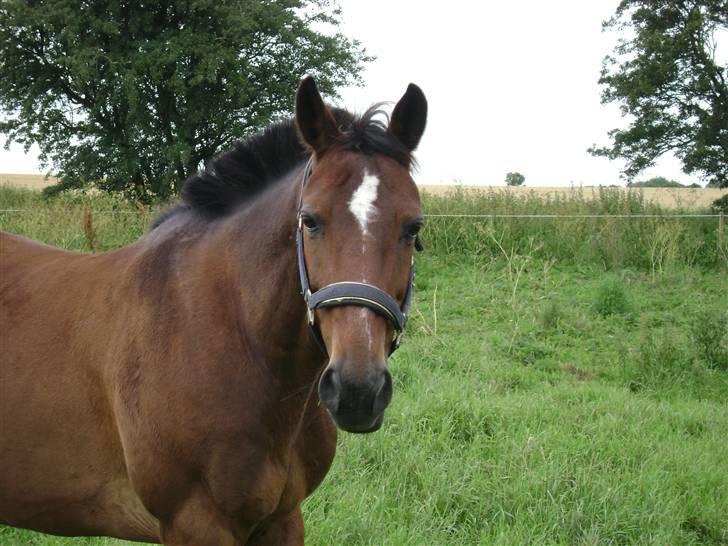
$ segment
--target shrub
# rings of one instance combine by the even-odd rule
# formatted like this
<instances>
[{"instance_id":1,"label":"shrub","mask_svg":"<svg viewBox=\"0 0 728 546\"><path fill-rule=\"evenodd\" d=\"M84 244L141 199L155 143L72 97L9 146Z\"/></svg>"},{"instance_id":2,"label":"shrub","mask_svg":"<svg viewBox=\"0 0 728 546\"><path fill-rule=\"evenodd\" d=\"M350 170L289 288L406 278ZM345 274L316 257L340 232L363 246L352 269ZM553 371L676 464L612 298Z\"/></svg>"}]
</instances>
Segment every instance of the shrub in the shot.
<instances>
[{"instance_id":1,"label":"shrub","mask_svg":"<svg viewBox=\"0 0 728 546\"><path fill-rule=\"evenodd\" d=\"M630 303L624 283L620 278L610 274L598 287L595 296L593 304L593 309L599 316L604 317L620 314L624 314L630 311L632 307Z\"/></svg>"},{"instance_id":2,"label":"shrub","mask_svg":"<svg viewBox=\"0 0 728 546\"><path fill-rule=\"evenodd\" d=\"M727 194L713 201L712 208L715 212L719 212L728 213L728 194Z\"/></svg>"}]
</instances>

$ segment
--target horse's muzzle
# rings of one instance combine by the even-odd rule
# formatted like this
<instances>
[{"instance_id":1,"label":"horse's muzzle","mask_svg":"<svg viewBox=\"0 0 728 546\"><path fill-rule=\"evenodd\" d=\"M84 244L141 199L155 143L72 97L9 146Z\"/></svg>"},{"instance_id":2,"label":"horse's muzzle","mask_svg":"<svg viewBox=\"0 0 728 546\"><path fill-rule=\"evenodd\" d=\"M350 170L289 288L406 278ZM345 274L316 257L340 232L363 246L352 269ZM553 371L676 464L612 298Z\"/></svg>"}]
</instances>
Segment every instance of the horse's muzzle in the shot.
<instances>
[{"instance_id":1,"label":"horse's muzzle","mask_svg":"<svg viewBox=\"0 0 728 546\"><path fill-rule=\"evenodd\" d=\"M334 362L329 365L322 374L319 384L319 397L331 414L339 428L349 432L360 433L374 432L380 428L383 422L384 411L391 401L392 395L392 379L388 370L383 366L369 370L363 379L355 381L345 372L347 366L340 362Z\"/></svg>"}]
</instances>

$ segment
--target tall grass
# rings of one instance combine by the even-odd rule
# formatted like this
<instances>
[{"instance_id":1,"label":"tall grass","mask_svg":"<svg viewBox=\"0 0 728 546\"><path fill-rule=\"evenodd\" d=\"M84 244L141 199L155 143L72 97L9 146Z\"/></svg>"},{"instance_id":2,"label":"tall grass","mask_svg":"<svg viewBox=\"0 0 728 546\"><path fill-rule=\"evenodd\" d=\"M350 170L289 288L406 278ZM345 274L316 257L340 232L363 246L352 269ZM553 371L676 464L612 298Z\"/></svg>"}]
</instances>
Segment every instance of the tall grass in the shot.
<instances>
[{"instance_id":1,"label":"tall grass","mask_svg":"<svg viewBox=\"0 0 728 546\"><path fill-rule=\"evenodd\" d=\"M65 193L50 198L37 191L0 186L0 229L16 233L67 249L104 251L130 244L144 233L154 213L154 209L138 203L130 202L114 195L107 194Z\"/></svg>"},{"instance_id":2,"label":"tall grass","mask_svg":"<svg viewBox=\"0 0 728 546\"><path fill-rule=\"evenodd\" d=\"M501 254L503 248L522 255L527 253L537 258L552 258L563 264L595 264L606 270L628 268L651 271L656 274L675 265L716 267L726 262L727 248L719 252L717 238L717 218L674 218L675 214L688 211L666 210L655 204L646 202L639 191L622 192L617 189L599 188L591 199L586 199L581 191L545 196L534 193L518 196L503 190L465 191L457 188L443 196L424 194L423 201L428 225L424 237L430 248L436 253L495 256ZM563 217L502 218L438 217L438 215L554 215ZM653 215L658 217L606 218L578 217L585 215Z\"/></svg>"}]
</instances>

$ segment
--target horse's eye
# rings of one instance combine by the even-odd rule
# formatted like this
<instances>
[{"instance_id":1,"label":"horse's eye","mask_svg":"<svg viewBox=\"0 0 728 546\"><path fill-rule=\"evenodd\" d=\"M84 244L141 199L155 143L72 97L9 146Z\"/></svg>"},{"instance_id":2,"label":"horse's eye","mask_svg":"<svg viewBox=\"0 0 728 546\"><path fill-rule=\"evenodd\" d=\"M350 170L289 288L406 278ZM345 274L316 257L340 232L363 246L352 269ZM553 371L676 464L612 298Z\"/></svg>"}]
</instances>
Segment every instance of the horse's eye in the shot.
<instances>
[{"instance_id":1,"label":"horse's eye","mask_svg":"<svg viewBox=\"0 0 728 546\"><path fill-rule=\"evenodd\" d=\"M422 225L421 223L414 223L407 226L405 230L406 237L411 240L414 240L418 235L421 229Z\"/></svg>"},{"instance_id":2,"label":"horse's eye","mask_svg":"<svg viewBox=\"0 0 728 546\"><path fill-rule=\"evenodd\" d=\"M316 220L311 216L306 214L302 214L301 219L303 224L310 232L316 231L320 228Z\"/></svg>"}]
</instances>

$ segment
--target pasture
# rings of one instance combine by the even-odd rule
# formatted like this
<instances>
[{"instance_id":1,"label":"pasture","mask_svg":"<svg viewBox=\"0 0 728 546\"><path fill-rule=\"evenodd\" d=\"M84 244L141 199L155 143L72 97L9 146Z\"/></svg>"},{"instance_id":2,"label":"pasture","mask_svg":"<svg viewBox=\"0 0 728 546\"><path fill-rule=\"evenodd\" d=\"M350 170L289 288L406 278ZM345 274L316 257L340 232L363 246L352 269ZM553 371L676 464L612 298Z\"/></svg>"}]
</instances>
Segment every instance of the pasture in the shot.
<instances>
[{"instance_id":1,"label":"pasture","mask_svg":"<svg viewBox=\"0 0 728 546\"><path fill-rule=\"evenodd\" d=\"M427 251L417 257L416 299L403 345L390 361L395 393L382 430L366 437L340 433L336 461L324 483L304 505L308 544L432 545L453 544L728 544L728 458L725 451L728 414L728 282L725 272L726 248L718 248L715 218L671 218L663 208L644 199L643 193L602 190L592 201L575 194L551 198L495 192L457 192L424 198L426 214L556 214L573 216L559 219L513 218L472 219L431 216L422 237ZM31 191L0 188L0 208L25 211L0 213L0 228L74 250L106 250L131 243L143 233L154 211L107 196L71 195L48 200ZM108 539L66 539L0 527L0 545L113 546L130 543ZM586 214L650 214L642 218L586 218Z\"/></svg>"}]
</instances>

